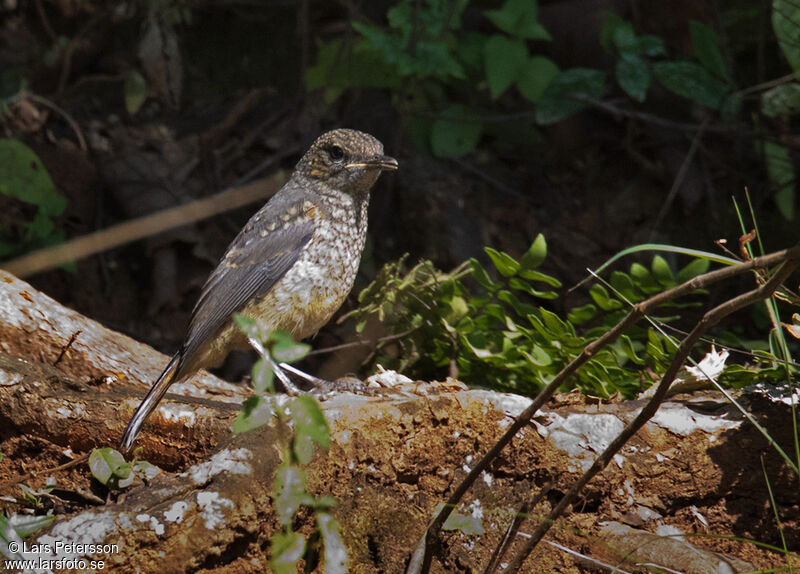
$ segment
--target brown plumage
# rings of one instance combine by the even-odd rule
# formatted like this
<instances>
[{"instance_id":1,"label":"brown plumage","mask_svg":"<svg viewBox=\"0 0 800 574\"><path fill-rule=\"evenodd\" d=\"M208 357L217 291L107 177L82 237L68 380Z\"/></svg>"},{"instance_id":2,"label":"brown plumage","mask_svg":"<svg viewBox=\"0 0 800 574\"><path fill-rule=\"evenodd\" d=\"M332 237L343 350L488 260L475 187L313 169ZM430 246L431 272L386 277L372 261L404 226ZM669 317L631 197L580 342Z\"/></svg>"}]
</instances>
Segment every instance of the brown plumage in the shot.
<instances>
[{"instance_id":1,"label":"brown plumage","mask_svg":"<svg viewBox=\"0 0 800 574\"><path fill-rule=\"evenodd\" d=\"M268 330L287 330L298 340L316 333L340 307L352 287L359 264L366 234L369 194L381 171L398 169L396 160L383 154L383 145L372 136L355 130L339 129L325 133L315 141L297 165L290 179L248 222L233 241L207 281L195 306L184 342L138 408L122 437L122 449L129 450L142 425L172 383L185 379L199 369L219 365L232 349L247 347L247 339L232 321L237 312L256 319Z\"/></svg>"}]
</instances>

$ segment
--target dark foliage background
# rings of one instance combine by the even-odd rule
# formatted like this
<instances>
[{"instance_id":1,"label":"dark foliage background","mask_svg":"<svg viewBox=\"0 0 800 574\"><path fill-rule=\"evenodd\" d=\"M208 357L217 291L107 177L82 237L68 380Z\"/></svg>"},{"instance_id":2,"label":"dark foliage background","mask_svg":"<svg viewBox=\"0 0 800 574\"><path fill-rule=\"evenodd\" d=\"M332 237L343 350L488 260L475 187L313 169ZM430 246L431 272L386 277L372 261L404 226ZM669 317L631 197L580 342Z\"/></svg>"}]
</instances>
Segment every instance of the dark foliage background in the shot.
<instances>
[{"instance_id":1,"label":"dark foliage background","mask_svg":"<svg viewBox=\"0 0 800 574\"><path fill-rule=\"evenodd\" d=\"M368 284L382 264L406 253L447 270L474 256L486 262L485 244L519 258L539 233L546 235L550 253L542 269L570 286L621 248L654 241L713 251L719 238L737 255L740 229L731 198L745 206L744 189L749 189L766 251L783 247L796 238L793 123L800 101L793 75L799 64L800 9L791 2L762 0L647 2L631 0L482 1L478 0L325 1L307 0L177 2L173 1L7 0L0 7L0 96L2 136L23 142L37 155L66 203L59 210L55 196L21 197L0 187L3 256L7 257L217 192L292 165L309 142L325 129L343 126L373 132L401 162L401 171L380 181L371 205L369 246L363 257L359 287ZM34 285L89 316L170 353L179 345L198 290L228 242L256 207L251 206L129 245L32 278ZM351 325L328 327L313 343L317 348L352 338ZM325 375L359 369L358 357L316 367ZM769 327L757 309L738 333L746 338ZM585 290L549 302L559 312L588 299ZM14 155L0 153L0 173L14 173ZM243 371L234 358L227 375Z\"/></svg>"}]
</instances>

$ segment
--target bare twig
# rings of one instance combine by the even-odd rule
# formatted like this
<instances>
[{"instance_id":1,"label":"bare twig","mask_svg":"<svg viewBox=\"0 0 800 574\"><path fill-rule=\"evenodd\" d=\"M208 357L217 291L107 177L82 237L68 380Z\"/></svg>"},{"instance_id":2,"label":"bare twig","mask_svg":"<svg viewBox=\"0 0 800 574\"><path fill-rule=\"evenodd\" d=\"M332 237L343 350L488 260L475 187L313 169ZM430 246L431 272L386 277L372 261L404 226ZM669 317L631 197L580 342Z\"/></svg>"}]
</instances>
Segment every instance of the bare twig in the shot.
<instances>
[{"instance_id":1,"label":"bare twig","mask_svg":"<svg viewBox=\"0 0 800 574\"><path fill-rule=\"evenodd\" d=\"M84 136L78 124L66 111L56 104L48 99L34 94L28 94L24 97L27 99L45 106L57 113L63 118L74 132L78 141L80 147L83 151L87 151L88 147Z\"/></svg>"},{"instance_id":2,"label":"bare twig","mask_svg":"<svg viewBox=\"0 0 800 574\"><path fill-rule=\"evenodd\" d=\"M246 186L229 189L207 198L168 209L95 232L60 245L43 249L2 264L2 268L19 277L23 278L58 266L67 262L76 261L97 253L216 215L254 202L274 194L286 180L284 172L278 172L272 177L258 181Z\"/></svg>"},{"instance_id":3,"label":"bare twig","mask_svg":"<svg viewBox=\"0 0 800 574\"><path fill-rule=\"evenodd\" d=\"M494 574L509 549L513 543L521 525L527 517L529 512L536 507L552 488L552 483L546 483L539 491L532 500L525 501L515 514L513 520L491 557L489 562L486 567L484 574Z\"/></svg>"},{"instance_id":4,"label":"bare twig","mask_svg":"<svg viewBox=\"0 0 800 574\"><path fill-rule=\"evenodd\" d=\"M84 454L79 457L58 466L31 472L15 475L1 482L0 483L0 492L2 492L8 487L29 479L38 474L42 476L51 474L74 467L83 462L88 460L89 454Z\"/></svg>"},{"instance_id":5,"label":"bare twig","mask_svg":"<svg viewBox=\"0 0 800 574\"><path fill-rule=\"evenodd\" d=\"M310 351L305 356L311 356L319 354L326 354L339 351L350 348L357 347L368 347L403 338L417 329L419 327L414 327L402 332L385 336L370 340L359 340L321 348Z\"/></svg>"},{"instance_id":6,"label":"bare twig","mask_svg":"<svg viewBox=\"0 0 800 574\"><path fill-rule=\"evenodd\" d=\"M565 366L519 415L502 436L473 467L462 482L457 485L438 514L434 517L414 551L406 569L407 573L429 573L433 552L438 544L438 537L442 526L459 502L479 476L553 395L562 383L602 348L612 343L630 326L664 302L683 296L710 285L754 270L764 269L780 263L791 261L792 265L785 265L765 284L754 291L760 295L767 296L779 286L800 259L800 242L791 248L756 258L742 263L703 274L635 305L629 314L603 335L586 346L578 357ZM651 404L654 413L680 366L674 360L662 381L663 390L659 387ZM733 311L757 299L749 293L729 301L726 305L738 304ZM703 329L696 334L694 330L683 342L691 340L692 346L708 326L708 313L695 330L702 325ZM552 523L549 519L539 528L544 528L538 535L540 540ZM559 513L551 512L551 516L559 516L568 504L558 504ZM592 474L574 490L575 495L590 478ZM741 297L751 296L745 303L738 305ZM613 453L622 446L615 441L611 444L617 446ZM596 462L603 460L610 447ZM677 357L683 355L679 350Z\"/></svg>"}]
</instances>

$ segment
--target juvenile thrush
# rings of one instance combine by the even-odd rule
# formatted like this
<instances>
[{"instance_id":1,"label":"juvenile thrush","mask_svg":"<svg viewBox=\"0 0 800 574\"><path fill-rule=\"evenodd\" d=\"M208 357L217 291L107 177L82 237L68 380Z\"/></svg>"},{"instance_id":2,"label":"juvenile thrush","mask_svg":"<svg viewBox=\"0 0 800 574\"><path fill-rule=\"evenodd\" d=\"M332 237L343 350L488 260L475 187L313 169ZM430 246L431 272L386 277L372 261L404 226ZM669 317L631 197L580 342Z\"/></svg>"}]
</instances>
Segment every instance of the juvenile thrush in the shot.
<instances>
[{"instance_id":1,"label":"juvenile thrush","mask_svg":"<svg viewBox=\"0 0 800 574\"><path fill-rule=\"evenodd\" d=\"M370 191L382 171L398 169L397 160L384 155L382 143L367 133L346 129L337 129L321 135L300 160L289 180L248 222L232 242L205 284L193 311L185 340L140 405L127 426L121 442L122 449L128 452L146 419L155 408L171 384L185 379L201 368L218 366L232 349L248 347L248 339L233 321L233 314L239 313L255 319L267 330L287 330L297 341L316 333L342 304L352 287L359 265L367 231L367 211Z\"/></svg>"}]
</instances>

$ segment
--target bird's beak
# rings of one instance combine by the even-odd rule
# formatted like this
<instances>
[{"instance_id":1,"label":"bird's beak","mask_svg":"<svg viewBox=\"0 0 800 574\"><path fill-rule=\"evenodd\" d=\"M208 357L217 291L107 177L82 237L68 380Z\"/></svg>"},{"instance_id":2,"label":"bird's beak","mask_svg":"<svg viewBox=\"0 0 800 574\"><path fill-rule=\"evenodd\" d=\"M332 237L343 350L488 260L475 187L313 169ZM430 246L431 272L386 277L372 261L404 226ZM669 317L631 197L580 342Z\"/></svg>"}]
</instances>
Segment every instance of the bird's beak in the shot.
<instances>
[{"instance_id":1,"label":"bird's beak","mask_svg":"<svg viewBox=\"0 0 800 574\"><path fill-rule=\"evenodd\" d=\"M389 156L377 156L363 161L346 164L344 168L355 168L359 167L376 168L383 170L397 170L399 166L397 160Z\"/></svg>"}]
</instances>

